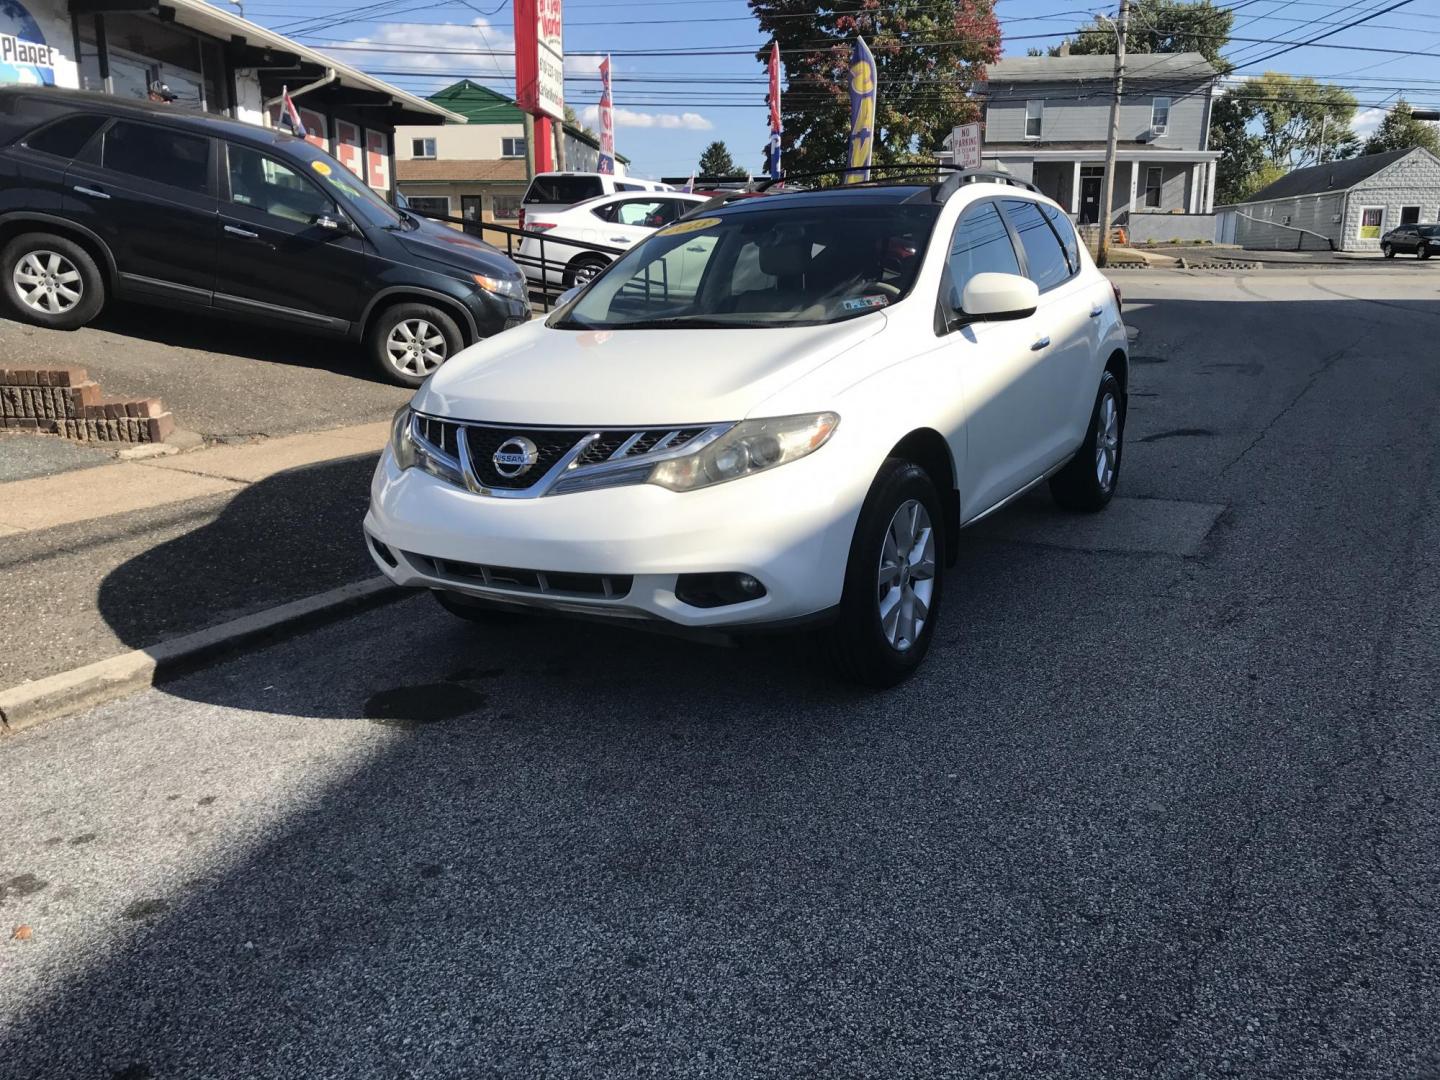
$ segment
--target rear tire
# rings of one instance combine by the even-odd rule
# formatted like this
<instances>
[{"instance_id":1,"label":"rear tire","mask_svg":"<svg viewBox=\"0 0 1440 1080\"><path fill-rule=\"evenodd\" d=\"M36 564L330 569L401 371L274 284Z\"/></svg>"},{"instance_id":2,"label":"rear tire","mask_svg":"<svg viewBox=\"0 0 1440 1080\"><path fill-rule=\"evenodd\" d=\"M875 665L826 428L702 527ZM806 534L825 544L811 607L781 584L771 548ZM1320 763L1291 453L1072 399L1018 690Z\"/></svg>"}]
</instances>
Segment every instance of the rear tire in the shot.
<instances>
[{"instance_id":1,"label":"rear tire","mask_svg":"<svg viewBox=\"0 0 1440 1080\"><path fill-rule=\"evenodd\" d=\"M432 372L464 347L464 341L456 322L444 311L431 305L419 303L400 303L381 311L374 319L367 334L366 346L373 364L388 381L410 388L418 388Z\"/></svg>"},{"instance_id":2,"label":"rear tire","mask_svg":"<svg viewBox=\"0 0 1440 1080\"><path fill-rule=\"evenodd\" d=\"M46 233L21 234L9 242L0 253L0 291L7 313L21 321L57 330L75 330L87 324L100 312L105 300L104 280L94 260L84 248L65 237Z\"/></svg>"},{"instance_id":3,"label":"rear tire","mask_svg":"<svg viewBox=\"0 0 1440 1080\"><path fill-rule=\"evenodd\" d=\"M1426 242L1422 241L1417 248L1417 257L1421 260L1428 260L1432 253L1430 246Z\"/></svg>"},{"instance_id":4,"label":"rear tire","mask_svg":"<svg viewBox=\"0 0 1440 1080\"><path fill-rule=\"evenodd\" d=\"M564 286L567 290L577 285L587 284L609 265L609 261L600 256L592 255L582 255L575 258L566 268L564 275Z\"/></svg>"},{"instance_id":5,"label":"rear tire","mask_svg":"<svg viewBox=\"0 0 1440 1080\"><path fill-rule=\"evenodd\" d=\"M932 479L919 465L892 457L884 462L865 499L852 542L837 620L823 631L821 644L830 668L840 679L876 688L893 687L913 674L927 654L941 610L945 544L943 507Z\"/></svg>"},{"instance_id":6,"label":"rear tire","mask_svg":"<svg viewBox=\"0 0 1440 1080\"><path fill-rule=\"evenodd\" d=\"M1080 512L1095 512L1104 508L1113 496L1118 480L1122 458L1125 416L1125 399L1119 383L1113 373L1107 370L1102 377L1084 442L1070 462L1048 482L1052 496L1063 509Z\"/></svg>"}]
</instances>

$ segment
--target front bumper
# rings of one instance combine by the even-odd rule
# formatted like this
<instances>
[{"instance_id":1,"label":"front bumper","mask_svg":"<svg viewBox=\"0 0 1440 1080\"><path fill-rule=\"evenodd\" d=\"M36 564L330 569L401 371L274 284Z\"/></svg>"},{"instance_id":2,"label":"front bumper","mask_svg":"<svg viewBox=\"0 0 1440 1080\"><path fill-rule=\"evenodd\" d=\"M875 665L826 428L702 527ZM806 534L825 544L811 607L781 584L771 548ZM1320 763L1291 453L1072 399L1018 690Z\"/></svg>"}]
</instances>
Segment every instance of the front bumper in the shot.
<instances>
[{"instance_id":1,"label":"front bumper","mask_svg":"<svg viewBox=\"0 0 1440 1080\"><path fill-rule=\"evenodd\" d=\"M830 474L838 455L826 455L827 449L769 472L682 494L644 484L528 499L504 499L472 494L416 469L400 471L387 447L372 480L371 501L364 523L369 551L383 573L400 585L454 591L486 599L583 614L664 621L687 628L721 628L798 621L839 603L851 539L864 492ZM701 608L683 602L674 594L679 574L728 572L753 574L768 590L762 598L719 607ZM611 582L584 595L563 587L546 591L535 587L535 573L566 581L562 575L587 575ZM526 571L525 583L485 583L474 569L455 574L447 563L507 569Z\"/></svg>"}]
</instances>

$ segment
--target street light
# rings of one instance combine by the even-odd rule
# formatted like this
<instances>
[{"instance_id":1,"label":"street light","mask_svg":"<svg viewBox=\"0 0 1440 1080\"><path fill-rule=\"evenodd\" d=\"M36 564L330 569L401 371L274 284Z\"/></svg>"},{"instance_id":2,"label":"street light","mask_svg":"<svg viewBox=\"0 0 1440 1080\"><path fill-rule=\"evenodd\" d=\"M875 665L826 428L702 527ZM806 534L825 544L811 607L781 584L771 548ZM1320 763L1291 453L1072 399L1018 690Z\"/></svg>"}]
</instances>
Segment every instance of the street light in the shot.
<instances>
[{"instance_id":1,"label":"street light","mask_svg":"<svg viewBox=\"0 0 1440 1080\"><path fill-rule=\"evenodd\" d=\"M245 18L243 0L227 0L230 3L238 9L240 17Z\"/></svg>"}]
</instances>

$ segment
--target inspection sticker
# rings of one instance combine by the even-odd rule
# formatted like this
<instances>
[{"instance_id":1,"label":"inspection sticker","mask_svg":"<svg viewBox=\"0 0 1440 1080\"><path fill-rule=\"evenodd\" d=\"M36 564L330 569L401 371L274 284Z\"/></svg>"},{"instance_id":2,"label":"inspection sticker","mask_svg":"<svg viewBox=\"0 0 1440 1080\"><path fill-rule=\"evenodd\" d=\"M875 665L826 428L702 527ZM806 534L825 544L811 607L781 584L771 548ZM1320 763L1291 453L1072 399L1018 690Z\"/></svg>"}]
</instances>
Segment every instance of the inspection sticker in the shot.
<instances>
[{"instance_id":1,"label":"inspection sticker","mask_svg":"<svg viewBox=\"0 0 1440 1080\"><path fill-rule=\"evenodd\" d=\"M873 295L864 297L845 299L841 305L843 310L852 311L880 308L888 305L888 298L883 295Z\"/></svg>"}]
</instances>

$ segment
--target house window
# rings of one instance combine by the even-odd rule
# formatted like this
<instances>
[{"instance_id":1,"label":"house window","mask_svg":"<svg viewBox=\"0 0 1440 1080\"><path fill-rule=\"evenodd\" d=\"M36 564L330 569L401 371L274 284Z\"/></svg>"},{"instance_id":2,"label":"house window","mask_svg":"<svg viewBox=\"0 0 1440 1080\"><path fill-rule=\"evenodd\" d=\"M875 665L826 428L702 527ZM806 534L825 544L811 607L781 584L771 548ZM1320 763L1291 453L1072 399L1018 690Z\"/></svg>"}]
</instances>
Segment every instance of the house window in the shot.
<instances>
[{"instance_id":1,"label":"house window","mask_svg":"<svg viewBox=\"0 0 1440 1080\"><path fill-rule=\"evenodd\" d=\"M412 157L418 159L434 159L436 155L436 140L432 138L414 138L412 142Z\"/></svg>"},{"instance_id":2,"label":"house window","mask_svg":"<svg viewBox=\"0 0 1440 1080\"><path fill-rule=\"evenodd\" d=\"M425 196L408 196L409 206L417 213L424 215L431 215L448 216L450 212L449 197Z\"/></svg>"},{"instance_id":3,"label":"house window","mask_svg":"<svg viewBox=\"0 0 1440 1080\"><path fill-rule=\"evenodd\" d=\"M1384 214L1384 207L1370 207L1362 209L1359 233L1359 239L1379 239L1383 228Z\"/></svg>"},{"instance_id":4,"label":"house window","mask_svg":"<svg viewBox=\"0 0 1440 1080\"><path fill-rule=\"evenodd\" d=\"M1147 167L1146 172L1144 206L1151 208L1158 208L1162 207L1163 171L1162 167Z\"/></svg>"},{"instance_id":5,"label":"house window","mask_svg":"<svg viewBox=\"0 0 1440 1080\"><path fill-rule=\"evenodd\" d=\"M1039 139L1041 135L1044 103L1042 99L1026 101L1025 134L1026 139Z\"/></svg>"},{"instance_id":6,"label":"house window","mask_svg":"<svg viewBox=\"0 0 1440 1080\"><path fill-rule=\"evenodd\" d=\"M511 194L493 194L492 199L492 214L495 219L507 221L518 219L519 212L521 208L523 192Z\"/></svg>"},{"instance_id":7,"label":"house window","mask_svg":"<svg viewBox=\"0 0 1440 1080\"><path fill-rule=\"evenodd\" d=\"M527 150L525 137L508 137L502 138L502 158L522 158L526 156Z\"/></svg>"},{"instance_id":8,"label":"house window","mask_svg":"<svg viewBox=\"0 0 1440 1080\"><path fill-rule=\"evenodd\" d=\"M1154 97L1152 101L1152 111L1151 130L1155 132L1161 132L1167 129L1171 101L1170 97Z\"/></svg>"},{"instance_id":9,"label":"house window","mask_svg":"<svg viewBox=\"0 0 1440 1080\"><path fill-rule=\"evenodd\" d=\"M1415 224L1419 222L1420 206L1401 206L1399 225Z\"/></svg>"}]
</instances>

